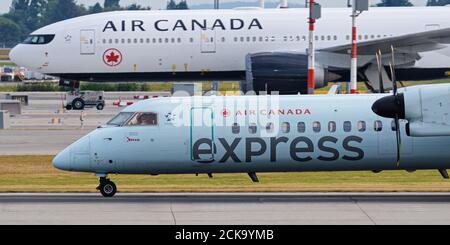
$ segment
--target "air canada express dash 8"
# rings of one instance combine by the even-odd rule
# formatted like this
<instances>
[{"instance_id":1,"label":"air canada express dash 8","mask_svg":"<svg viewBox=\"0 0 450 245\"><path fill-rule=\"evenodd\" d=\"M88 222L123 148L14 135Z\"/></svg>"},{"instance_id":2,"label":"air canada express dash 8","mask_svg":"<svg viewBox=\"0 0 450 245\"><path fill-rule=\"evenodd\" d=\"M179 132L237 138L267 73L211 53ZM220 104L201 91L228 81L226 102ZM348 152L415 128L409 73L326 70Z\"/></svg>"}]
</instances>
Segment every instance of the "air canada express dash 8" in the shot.
<instances>
[{"instance_id":1,"label":"air canada express dash 8","mask_svg":"<svg viewBox=\"0 0 450 245\"><path fill-rule=\"evenodd\" d=\"M402 94L404 105L400 127L396 128L393 119L379 116L391 112L388 94L292 96L228 96L160 98L142 101L125 109L105 125L83 137L56 156L54 166L63 170L95 173L100 179L100 189L105 196L114 195L116 186L105 177L109 174L180 174L249 173L254 180L257 172L338 171L368 170L373 171L405 169L404 170L432 169L444 170L450 167L450 135L440 126L431 124L444 117L438 116L450 112L449 92L450 85L441 85L436 88L432 87L405 88ZM401 163L397 162L396 130L401 131ZM414 106L418 100L424 105L421 122L417 121L421 107ZM428 123L427 115L437 116ZM262 111L286 112L269 114ZM300 113L285 113L290 110ZM235 113L244 111L256 113Z\"/></svg>"}]
</instances>

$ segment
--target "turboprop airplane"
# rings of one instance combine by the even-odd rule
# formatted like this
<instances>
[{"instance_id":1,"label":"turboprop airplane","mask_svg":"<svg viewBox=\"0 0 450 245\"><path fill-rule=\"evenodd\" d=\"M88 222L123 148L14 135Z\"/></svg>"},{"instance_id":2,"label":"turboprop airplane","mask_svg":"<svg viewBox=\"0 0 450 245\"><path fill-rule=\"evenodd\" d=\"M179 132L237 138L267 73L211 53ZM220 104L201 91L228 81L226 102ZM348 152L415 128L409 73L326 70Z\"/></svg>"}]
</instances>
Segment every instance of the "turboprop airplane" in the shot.
<instances>
[{"instance_id":1,"label":"turboprop airplane","mask_svg":"<svg viewBox=\"0 0 450 245\"><path fill-rule=\"evenodd\" d=\"M274 9L240 8L231 10L132 11L109 12L85 16L59 22L37 30L11 51L10 58L19 65L44 74L61 77L63 84L71 80L74 87L81 81L225 81L242 81L242 91L278 91L282 94L306 93L308 32L308 9ZM366 81L371 90L378 91L379 78L374 53L378 50L387 54L391 45L397 47L398 80L419 80L443 77L446 71L450 70L450 34L449 7L374 8L357 18L360 31L358 35L359 49L359 79ZM330 8L323 10L323 17L318 21L315 39L317 49L316 58L316 88L323 87L328 81L339 80L349 81L350 53L351 9ZM390 79L383 68L384 88L391 88Z\"/></svg>"},{"instance_id":2,"label":"turboprop airplane","mask_svg":"<svg viewBox=\"0 0 450 245\"><path fill-rule=\"evenodd\" d=\"M446 171L450 166L450 84L443 84L401 88L393 94L385 94L278 96L227 96L160 98L145 100L126 108L110 121L77 141L57 155L52 162L60 170L95 173L100 179L99 190L106 197L112 197L118 188L107 176L111 174L201 174L230 173L248 173L254 182L258 181L256 173L267 172L342 171L365 171L438 169L444 177L449 178Z\"/></svg>"}]
</instances>

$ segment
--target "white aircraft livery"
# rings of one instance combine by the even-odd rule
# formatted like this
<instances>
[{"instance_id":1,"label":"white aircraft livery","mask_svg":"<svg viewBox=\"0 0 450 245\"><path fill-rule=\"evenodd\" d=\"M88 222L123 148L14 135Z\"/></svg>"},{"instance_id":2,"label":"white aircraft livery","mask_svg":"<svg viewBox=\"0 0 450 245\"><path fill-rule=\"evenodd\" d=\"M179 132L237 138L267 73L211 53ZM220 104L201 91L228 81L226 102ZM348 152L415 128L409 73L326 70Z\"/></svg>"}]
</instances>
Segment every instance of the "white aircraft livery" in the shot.
<instances>
[{"instance_id":1,"label":"white aircraft livery","mask_svg":"<svg viewBox=\"0 0 450 245\"><path fill-rule=\"evenodd\" d=\"M243 90L276 91L283 93L306 92L308 32L308 9L275 9L241 8L232 10L144 11L125 11L96 14L62 21L42 28L34 32L22 43L16 46L10 53L11 59L19 65L69 81L139 81L236 80L243 81ZM450 70L450 7L392 8L373 8L358 17L359 67L359 79L367 81L368 88L378 92L378 76L375 54L379 49L383 54L389 53L391 45L396 48L399 80L414 80L443 77L446 71ZM351 39L351 9L324 9L322 18L317 22L315 38L317 50L316 59L316 87L323 87L327 82L339 79L348 80L349 75ZM387 73L382 71L386 89L391 83Z\"/></svg>"},{"instance_id":2,"label":"white aircraft livery","mask_svg":"<svg viewBox=\"0 0 450 245\"><path fill-rule=\"evenodd\" d=\"M113 196L117 190L115 184L107 178L107 174L187 174L248 173L253 181L258 181L257 172L338 171L364 171L437 169L446 179L450 161L450 84L403 87L393 94L329 95L235 96L185 97L159 98L142 101L125 109L110 121L77 141L57 155L53 161L55 167L62 170L95 173L100 179L99 189L104 196Z\"/></svg>"}]
</instances>

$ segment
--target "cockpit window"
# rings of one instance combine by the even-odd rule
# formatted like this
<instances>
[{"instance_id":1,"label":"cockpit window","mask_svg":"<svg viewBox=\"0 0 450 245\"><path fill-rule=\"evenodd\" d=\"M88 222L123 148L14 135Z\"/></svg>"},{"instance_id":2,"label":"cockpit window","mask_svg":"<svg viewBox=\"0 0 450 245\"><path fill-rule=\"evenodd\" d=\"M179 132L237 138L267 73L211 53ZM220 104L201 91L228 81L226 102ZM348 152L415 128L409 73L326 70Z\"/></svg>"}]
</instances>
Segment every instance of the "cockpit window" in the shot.
<instances>
[{"instance_id":1,"label":"cockpit window","mask_svg":"<svg viewBox=\"0 0 450 245\"><path fill-rule=\"evenodd\" d=\"M53 39L54 39L55 35L31 35L27 37L23 43L24 44L42 45L50 43Z\"/></svg>"},{"instance_id":2,"label":"cockpit window","mask_svg":"<svg viewBox=\"0 0 450 245\"><path fill-rule=\"evenodd\" d=\"M116 126L121 126L125 123L131 118L134 113L132 112L121 112L115 117L107 123L107 125Z\"/></svg>"},{"instance_id":3,"label":"cockpit window","mask_svg":"<svg viewBox=\"0 0 450 245\"><path fill-rule=\"evenodd\" d=\"M136 113L132 119L128 122L126 126L153 126L157 125L157 114L155 113L147 112L145 113Z\"/></svg>"}]
</instances>

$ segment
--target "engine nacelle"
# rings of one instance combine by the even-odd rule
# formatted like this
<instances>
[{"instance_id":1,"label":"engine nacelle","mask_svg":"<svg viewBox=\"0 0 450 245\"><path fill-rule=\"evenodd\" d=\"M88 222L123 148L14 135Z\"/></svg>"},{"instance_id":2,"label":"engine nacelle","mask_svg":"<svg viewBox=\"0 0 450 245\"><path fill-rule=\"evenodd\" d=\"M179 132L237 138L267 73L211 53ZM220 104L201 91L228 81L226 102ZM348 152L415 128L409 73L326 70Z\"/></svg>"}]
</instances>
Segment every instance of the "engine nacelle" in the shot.
<instances>
[{"instance_id":1,"label":"engine nacelle","mask_svg":"<svg viewBox=\"0 0 450 245\"><path fill-rule=\"evenodd\" d=\"M405 118L409 121L407 130L410 136L422 137L431 136L450 136L450 84L441 84L439 85L428 85L409 87L404 89L405 114Z\"/></svg>"},{"instance_id":2,"label":"engine nacelle","mask_svg":"<svg viewBox=\"0 0 450 245\"><path fill-rule=\"evenodd\" d=\"M436 84L434 85L425 85L409 87L400 89L398 95L387 96L380 99L375 102L372 109L375 113L383 117L394 118L397 116L401 119L409 120L406 129L409 136L419 137L442 136L450 136L450 84Z\"/></svg>"},{"instance_id":3,"label":"engine nacelle","mask_svg":"<svg viewBox=\"0 0 450 245\"><path fill-rule=\"evenodd\" d=\"M278 91L282 94L295 94L299 93L303 94L307 94L308 61L308 57L305 53L281 52L267 52L265 53L249 54L246 58L246 79L248 84L252 84L255 91ZM327 86L328 82L336 80L340 78L339 75L329 72L328 69L316 63L315 70L315 88L321 88Z\"/></svg>"}]
</instances>

